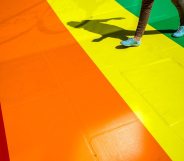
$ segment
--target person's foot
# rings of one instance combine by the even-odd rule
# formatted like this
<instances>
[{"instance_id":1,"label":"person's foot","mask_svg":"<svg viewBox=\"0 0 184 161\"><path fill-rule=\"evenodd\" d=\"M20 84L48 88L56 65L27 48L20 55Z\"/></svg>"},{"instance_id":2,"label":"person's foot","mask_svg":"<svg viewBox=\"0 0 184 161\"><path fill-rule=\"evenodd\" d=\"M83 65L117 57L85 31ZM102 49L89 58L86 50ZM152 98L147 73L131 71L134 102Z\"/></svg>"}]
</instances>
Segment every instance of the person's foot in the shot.
<instances>
[{"instance_id":1,"label":"person's foot","mask_svg":"<svg viewBox=\"0 0 184 161\"><path fill-rule=\"evenodd\" d=\"M183 37L184 35L184 26L180 26L176 32L171 35L176 38Z\"/></svg>"},{"instance_id":2,"label":"person's foot","mask_svg":"<svg viewBox=\"0 0 184 161\"><path fill-rule=\"evenodd\" d=\"M133 38L132 38L127 39L129 40L121 41L121 45L128 47L133 46L140 46L141 45L141 41L138 41Z\"/></svg>"}]
</instances>

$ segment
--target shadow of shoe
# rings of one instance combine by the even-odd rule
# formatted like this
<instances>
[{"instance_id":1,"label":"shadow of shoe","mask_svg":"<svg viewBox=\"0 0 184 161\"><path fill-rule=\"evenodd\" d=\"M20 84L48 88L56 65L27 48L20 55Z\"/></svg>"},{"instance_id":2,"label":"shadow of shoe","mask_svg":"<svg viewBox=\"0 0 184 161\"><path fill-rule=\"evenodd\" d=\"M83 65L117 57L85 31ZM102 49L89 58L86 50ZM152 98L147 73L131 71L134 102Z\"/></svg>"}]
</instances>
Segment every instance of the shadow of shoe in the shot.
<instances>
[{"instance_id":1,"label":"shadow of shoe","mask_svg":"<svg viewBox=\"0 0 184 161\"><path fill-rule=\"evenodd\" d=\"M129 47L121 45L119 45L114 48L119 49L125 49L129 48Z\"/></svg>"}]
</instances>

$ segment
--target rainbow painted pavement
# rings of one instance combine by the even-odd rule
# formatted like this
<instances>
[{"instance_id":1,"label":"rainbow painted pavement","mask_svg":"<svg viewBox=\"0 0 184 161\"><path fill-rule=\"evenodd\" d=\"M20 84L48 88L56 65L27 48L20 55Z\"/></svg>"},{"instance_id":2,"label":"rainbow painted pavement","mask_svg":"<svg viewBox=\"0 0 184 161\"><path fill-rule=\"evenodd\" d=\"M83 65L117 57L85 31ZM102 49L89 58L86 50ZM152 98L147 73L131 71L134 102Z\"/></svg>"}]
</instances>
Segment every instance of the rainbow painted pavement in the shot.
<instances>
[{"instance_id":1,"label":"rainbow painted pavement","mask_svg":"<svg viewBox=\"0 0 184 161\"><path fill-rule=\"evenodd\" d=\"M45 1L31 0L12 0L10 5L9 1L4 1L1 6L0 25L0 132L0 161L133 161L184 161L183 151L184 141L184 38L175 39L171 37L171 33L177 29L179 21L176 10L169 0L164 1L160 0L155 1L153 11L143 39L143 43L140 47L126 48L118 44L121 40L133 36L137 23L141 0L132 1L126 0L97 0L93 1L77 0L51 0Z\"/></svg>"}]
</instances>

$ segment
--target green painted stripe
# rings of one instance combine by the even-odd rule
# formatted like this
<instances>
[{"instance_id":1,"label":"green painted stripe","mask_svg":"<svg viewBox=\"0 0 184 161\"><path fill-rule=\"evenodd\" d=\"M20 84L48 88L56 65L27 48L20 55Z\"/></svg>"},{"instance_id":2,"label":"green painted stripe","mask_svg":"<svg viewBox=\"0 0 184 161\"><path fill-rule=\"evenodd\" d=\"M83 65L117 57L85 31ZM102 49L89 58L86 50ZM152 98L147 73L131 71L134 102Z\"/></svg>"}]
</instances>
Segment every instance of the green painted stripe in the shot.
<instances>
[{"instance_id":1,"label":"green painted stripe","mask_svg":"<svg viewBox=\"0 0 184 161\"><path fill-rule=\"evenodd\" d=\"M156 0L154 3L153 9L149 20L149 24L161 32L169 38L171 39L183 47L184 47L184 37L180 38L175 38L171 37L171 33L178 28L179 24L179 17L177 11L175 7L172 3L171 0ZM131 1L127 0L118 0L116 1L129 11L133 13L134 15L139 16L142 0Z\"/></svg>"}]
</instances>

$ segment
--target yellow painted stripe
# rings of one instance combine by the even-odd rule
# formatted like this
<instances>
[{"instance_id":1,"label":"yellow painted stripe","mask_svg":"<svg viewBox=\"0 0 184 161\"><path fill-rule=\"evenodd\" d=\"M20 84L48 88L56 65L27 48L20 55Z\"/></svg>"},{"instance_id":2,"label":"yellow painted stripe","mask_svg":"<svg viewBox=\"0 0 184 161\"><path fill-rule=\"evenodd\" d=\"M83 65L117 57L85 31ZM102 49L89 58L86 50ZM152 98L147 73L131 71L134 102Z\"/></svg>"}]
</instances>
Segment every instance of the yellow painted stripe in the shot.
<instances>
[{"instance_id":1,"label":"yellow painted stripe","mask_svg":"<svg viewBox=\"0 0 184 161\"><path fill-rule=\"evenodd\" d=\"M63 23L102 72L113 86L127 103L154 137L174 161L181 161L184 159L183 155L184 139L184 123L183 119L184 113L184 100L183 102L184 94L183 95L184 87L184 56L183 48L172 41L165 36L154 31L147 31L147 33L143 39L143 46L136 48L121 49L119 45L121 33L122 34L132 35L138 20L135 16L123 8L113 0L98 0L94 1L78 0L77 1L71 0L48 0L49 3ZM80 25L81 21L89 18L92 19L84 25ZM156 30L148 25L147 30ZM105 37L101 37L101 35L108 35ZM72 27L78 25L78 28Z\"/></svg>"}]
</instances>

